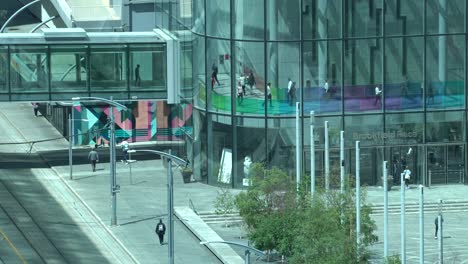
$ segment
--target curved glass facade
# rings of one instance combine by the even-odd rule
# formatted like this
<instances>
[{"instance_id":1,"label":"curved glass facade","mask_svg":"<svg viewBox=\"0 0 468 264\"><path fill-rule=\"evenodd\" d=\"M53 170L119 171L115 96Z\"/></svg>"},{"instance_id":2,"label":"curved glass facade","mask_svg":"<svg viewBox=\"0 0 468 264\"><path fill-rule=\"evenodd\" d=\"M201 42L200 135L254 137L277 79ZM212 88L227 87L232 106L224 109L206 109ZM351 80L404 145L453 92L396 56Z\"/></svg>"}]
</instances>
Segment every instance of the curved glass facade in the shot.
<instances>
[{"instance_id":1,"label":"curved glass facade","mask_svg":"<svg viewBox=\"0 0 468 264\"><path fill-rule=\"evenodd\" d=\"M383 161L388 161L390 172L398 177L404 166L409 166L415 176L414 183L465 183L466 121L466 2L461 0L400 1L396 0L273 0L193 0L192 24L194 124L194 138L193 145L195 177L210 184L225 184L235 187L242 187L248 175L246 159L286 169L295 179L296 169L296 143L301 146L301 171L310 175L310 112L315 112L316 175L322 178L324 165L324 122L328 120L330 141L330 166L339 166L339 136L341 129L345 131L346 156L345 161L347 173L354 174L354 141L361 141L361 177L366 184L379 184ZM300 102L300 138L296 139L295 103Z\"/></svg>"}]
</instances>

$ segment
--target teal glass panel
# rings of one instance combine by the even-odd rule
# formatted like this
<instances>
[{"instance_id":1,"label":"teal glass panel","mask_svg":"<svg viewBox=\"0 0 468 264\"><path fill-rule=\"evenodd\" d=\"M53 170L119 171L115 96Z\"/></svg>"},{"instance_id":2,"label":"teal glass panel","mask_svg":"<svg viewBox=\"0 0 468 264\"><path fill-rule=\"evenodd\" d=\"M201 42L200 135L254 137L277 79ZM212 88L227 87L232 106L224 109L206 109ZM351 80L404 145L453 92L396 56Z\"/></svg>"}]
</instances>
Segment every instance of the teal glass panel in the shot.
<instances>
[{"instance_id":1,"label":"teal glass panel","mask_svg":"<svg viewBox=\"0 0 468 264\"><path fill-rule=\"evenodd\" d=\"M400 0L385 0L386 5L385 20L385 35L400 35L423 34L423 19L424 21L423 6L425 1L421 0L402 1Z\"/></svg>"},{"instance_id":2,"label":"teal glass panel","mask_svg":"<svg viewBox=\"0 0 468 264\"><path fill-rule=\"evenodd\" d=\"M223 38L230 38L231 27L230 16L231 9L230 0L210 0L206 2L206 32L208 36Z\"/></svg>"},{"instance_id":3,"label":"teal glass panel","mask_svg":"<svg viewBox=\"0 0 468 264\"><path fill-rule=\"evenodd\" d=\"M193 49L197 51L193 53L193 64L196 67L192 67L193 73L193 95L194 93L193 99L194 105L203 109L206 109L206 104L207 88L210 84L205 81L209 80L211 79L207 79L207 75L205 71L206 67L205 66L205 37L194 36L193 45Z\"/></svg>"},{"instance_id":4,"label":"teal glass panel","mask_svg":"<svg viewBox=\"0 0 468 264\"><path fill-rule=\"evenodd\" d=\"M466 9L465 11L466 0L426 0L426 29L427 33L435 34L458 33L465 32L465 25Z\"/></svg>"},{"instance_id":5,"label":"teal glass panel","mask_svg":"<svg viewBox=\"0 0 468 264\"><path fill-rule=\"evenodd\" d=\"M385 133L380 135L381 140L386 142L386 144L394 145L403 144L416 144L423 143L424 117L422 113L399 113L395 114L387 114L385 117Z\"/></svg>"},{"instance_id":6,"label":"teal glass panel","mask_svg":"<svg viewBox=\"0 0 468 264\"><path fill-rule=\"evenodd\" d=\"M4 46L0 46L0 93L8 92L8 56L8 47Z\"/></svg>"},{"instance_id":7,"label":"teal glass panel","mask_svg":"<svg viewBox=\"0 0 468 264\"><path fill-rule=\"evenodd\" d=\"M303 39L309 40L312 39L320 39L337 38L341 37L342 29L341 30L342 16L342 0L303 0L302 18L303 28Z\"/></svg>"},{"instance_id":8,"label":"teal glass panel","mask_svg":"<svg viewBox=\"0 0 468 264\"><path fill-rule=\"evenodd\" d=\"M234 26L234 38L241 40L263 40L264 36L264 0L258 0L254 1L248 0L234 0L234 10L233 14L235 15ZM270 2L276 2L275 0Z\"/></svg>"},{"instance_id":9,"label":"teal glass panel","mask_svg":"<svg viewBox=\"0 0 468 264\"><path fill-rule=\"evenodd\" d=\"M455 109L464 107L465 95L465 64L464 60L465 56L465 35L454 36L431 36L426 38L426 84L421 88L425 88L426 106L427 109Z\"/></svg>"},{"instance_id":10,"label":"teal glass panel","mask_svg":"<svg viewBox=\"0 0 468 264\"><path fill-rule=\"evenodd\" d=\"M270 1L266 0L266 8L268 40L285 40L289 41L300 40L300 28L301 6L299 0L282 0Z\"/></svg>"},{"instance_id":11,"label":"teal glass panel","mask_svg":"<svg viewBox=\"0 0 468 264\"><path fill-rule=\"evenodd\" d=\"M50 46L51 58L51 90L54 92L66 92L70 91L87 92L87 87L88 62L87 55L87 46L59 46L54 45Z\"/></svg>"},{"instance_id":12,"label":"teal glass panel","mask_svg":"<svg viewBox=\"0 0 468 264\"><path fill-rule=\"evenodd\" d=\"M127 86L128 72L127 67L128 63L125 54L125 45L97 45L91 46L90 65L90 72L91 90L95 92L98 91L105 91L126 90Z\"/></svg>"},{"instance_id":13,"label":"teal glass panel","mask_svg":"<svg viewBox=\"0 0 468 264\"><path fill-rule=\"evenodd\" d=\"M157 90L165 90L166 84L166 46L162 44L149 44L145 45L130 45L130 86L132 91Z\"/></svg>"},{"instance_id":14,"label":"teal glass panel","mask_svg":"<svg viewBox=\"0 0 468 264\"><path fill-rule=\"evenodd\" d=\"M383 0L344 0L345 20L345 36L350 37L359 37L382 36L382 19L383 13L382 4Z\"/></svg>"},{"instance_id":15,"label":"teal glass panel","mask_svg":"<svg viewBox=\"0 0 468 264\"><path fill-rule=\"evenodd\" d=\"M210 110L218 110L224 112L231 112L231 101L234 91L231 82L231 68L230 66L231 60L229 52L230 48L230 42L228 41L213 39L207 39L207 80L209 80L208 89L208 102L212 104L208 106Z\"/></svg>"},{"instance_id":16,"label":"teal glass panel","mask_svg":"<svg viewBox=\"0 0 468 264\"><path fill-rule=\"evenodd\" d=\"M385 39L385 88L383 86L384 104L387 111L398 111L421 110L423 105L423 89L421 89L423 77L423 70L424 66L423 61L424 54L423 53L424 49L422 48L424 44L422 37L407 37L403 38L391 38Z\"/></svg>"},{"instance_id":17,"label":"teal glass panel","mask_svg":"<svg viewBox=\"0 0 468 264\"><path fill-rule=\"evenodd\" d=\"M464 135L465 127L464 116L464 112L458 111L454 111L452 112L428 112L426 115L426 141L431 143L436 142L460 142L465 140Z\"/></svg>"},{"instance_id":18,"label":"teal glass panel","mask_svg":"<svg viewBox=\"0 0 468 264\"><path fill-rule=\"evenodd\" d=\"M10 56L10 79L12 92L48 92L49 76L47 56L47 47L43 46L12 46Z\"/></svg>"}]
</instances>

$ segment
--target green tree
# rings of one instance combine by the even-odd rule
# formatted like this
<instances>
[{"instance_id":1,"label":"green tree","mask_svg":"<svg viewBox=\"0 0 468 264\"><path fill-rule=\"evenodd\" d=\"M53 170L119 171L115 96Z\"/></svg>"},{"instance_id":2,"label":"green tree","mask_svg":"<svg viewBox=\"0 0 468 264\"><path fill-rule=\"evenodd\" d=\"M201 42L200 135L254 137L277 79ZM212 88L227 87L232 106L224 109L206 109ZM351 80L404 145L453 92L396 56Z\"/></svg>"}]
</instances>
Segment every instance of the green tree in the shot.
<instances>
[{"instance_id":1,"label":"green tree","mask_svg":"<svg viewBox=\"0 0 468 264\"><path fill-rule=\"evenodd\" d=\"M218 194L214 202L215 212L216 214L225 216L232 213L236 208L235 200L235 196L232 194L230 190L226 188L222 188L222 189L218 191ZM226 220L225 224L228 225L227 220Z\"/></svg>"},{"instance_id":2,"label":"green tree","mask_svg":"<svg viewBox=\"0 0 468 264\"><path fill-rule=\"evenodd\" d=\"M373 232L376 226L370 217L370 207L363 205L361 212L362 233L360 249L356 246L355 219L355 199L350 180L347 184L345 195L333 190L327 193L322 189L317 190L312 201L307 187L310 182L310 178L305 180L296 193L296 183L283 171L277 168L267 169L261 164L253 164L251 172L252 178L252 183L248 190L239 194L235 199L241 215L248 226L248 236L255 246L262 250L272 250L288 257L289 263L355 263L365 262L368 257L366 247L377 239ZM361 201L365 200L363 195Z\"/></svg>"}]
</instances>

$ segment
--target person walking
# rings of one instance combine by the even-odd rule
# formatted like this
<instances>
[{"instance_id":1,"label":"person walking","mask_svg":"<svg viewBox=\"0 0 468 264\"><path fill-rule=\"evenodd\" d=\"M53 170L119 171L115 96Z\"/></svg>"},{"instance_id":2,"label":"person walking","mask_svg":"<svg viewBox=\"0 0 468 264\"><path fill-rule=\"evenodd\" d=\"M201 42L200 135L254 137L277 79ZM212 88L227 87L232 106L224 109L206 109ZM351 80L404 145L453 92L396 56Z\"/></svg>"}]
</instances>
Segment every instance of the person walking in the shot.
<instances>
[{"instance_id":1,"label":"person walking","mask_svg":"<svg viewBox=\"0 0 468 264\"><path fill-rule=\"evenodd\" d=\"M33 109L35 117L38 117L39 104L37 102L33 102L32 105L33 105Z\"/></svg>"},{"instance_id":2,"label":"person walking","mask_svg":"<svg viewBox=\"0 0 468 264\"><path fill-rule=\"evenodd\" d=\"M160 244L161 245L163 245L164 237L166 229L166 227L164 223L163 224L162 219L160 219L158 225L157 223L155 231L158 236Z\"/></svg>"},{"instance_id":3,"label":"person walking","mask_svg":"<svg viewBox=\"0 0 468 264\"><path fill-rule=\"evenodd\" d=\"M375 88L375 97L374 106L378 103L376 102L380 102L381 105L381 99L382 91L377 85Z\"/></svg>"},{"instance_id":4,"label":"person walking","mask_svg":"<svg viewBox=\"0 0 468 264\"><path fill-rule=\"evenodd\" d=\"M137 64L137 65L135 69L135 86L141 86L140 68L140 64Z\"/></svg>"},{"instance_id":5,"label":"person walking","mask_svg":"<svg viewBox=\"0 0 468 264\"><path fill-rule=\"evenodd\" d=\"M250 87L250 92L251 96L253 94L253 90L256 84L255 78L252 71L251 71L248 77L248 78L247 82Z\"/></svg>"},{"instance_id":6,"label":"person walking","mask_svg":"<svg viewBox=\"0 0 468 264\"><path fill-rule=\"evenodd\" d=\"M266 91L267 93L266 99L262 104L262 108L265 104L266 100L269 100L270 104L270 107L272 107L272 100L271 87L270 89L271 84L272 83L268 82Z\"/></svg>"},{"instance_id":7,"label":"person walking","mask_svg":"<svg viewBox=\"0 0 468 264\"><path fill-rule=\"evenodd\" d=\"M408 167L409 166L406 166L404 172L403 170L405 185L406 189L409 189L409 184L411 173L411 172Z\"/></svg>"},{"instance_id":8,"label":"person walking","mask_svg":"<svg viewBox=\"0 0 468 264\"><path fill-rule=\"evenodd\" d=\"M122 162L126 162L124 163L128 164L128 157L129 143L124 139L121 143L123 154L123 158Z\"/></svg>"},{"instance_id":9,"label":"person walking","mask_svg":"<svg viewBox=\"0 0 468 264\"><path fill-rule=\"evenodd\" d=\"M99 156L95 149L96 148L91 148L93 149L89 152L88 157L89 161L90 160L92 168L92 171L95 172L96 168L96 163L99 162Z\"/></svg>"},{"instance_id":10,"label":"person walking","mask_svg":"<svg viewBox=\"0 0 468 264\"><path fill-rule=\"evenodd\" d=\"M213 62L212 67L212 72L211 79L212 77L211 83L212 89L213 91L215 82L217 82L217 83L219 87L220 85L219 81L217 77L218 72L218 68L215 62Z\"/></svg>"},{"instance_id":11,"label":"person walking","mask_svg":"<svg viewBox=\"0 0 468 264\"><path fill-rule=\"evenodd\" d=\"M295 104L296 98L296 82L293 82L291 87L289 91L289 100L290 106L292 106L294 102Z\"/></svg>"},{"instance_id":12,"label":"person walking","mask_svg":"<svg viewBox=\"0 0 468 264\"><path fill-rule=\"evenodd\" d=\"M290 101L290 93L293 83L294 82L290 79L292 78L288 78L287 91L287 102L289 105Z\"/></svg>"},{"instance_id":13,"label":"person walking","mask_svg":"<svg viewBox=\"0 0 468 264\"><path fill-rule=\"evenodd\" d=\"M238 105L241 105L243 101L244 93L242 86L240 81L238 82L237 91Z\"/></svg>"}]
</instances>

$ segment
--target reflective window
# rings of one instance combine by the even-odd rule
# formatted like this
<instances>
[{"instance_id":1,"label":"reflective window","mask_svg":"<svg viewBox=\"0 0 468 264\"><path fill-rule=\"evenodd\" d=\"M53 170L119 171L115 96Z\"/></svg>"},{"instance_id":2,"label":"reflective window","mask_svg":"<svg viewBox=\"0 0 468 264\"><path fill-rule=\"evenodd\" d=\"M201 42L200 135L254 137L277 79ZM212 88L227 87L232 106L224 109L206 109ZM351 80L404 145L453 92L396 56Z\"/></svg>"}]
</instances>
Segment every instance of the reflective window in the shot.
<instances>
[{"instance_id":1,"label":"reflective window","mask_svg":"<svg viewBox=\"0 0 468 264\"><path fill-rule=\"evenodd\" d=\"M275 149L275 144L269 144L277 138L265 137L265 120L262 118L255 118L237 117L236 120L235 126L237 130L237 140L236 144L237 158L235 162L237 171L237 176L234 177L234 183L236 187L245 186L244 179L250 179L250 169L255 163L259 163L269 159L269 155L266 155L265 148L267 145L269 153L272 153L272 157L274 157Z\"/></svg>"},{"instance_id":2,"label":"reflective window","mask_svg":"<svg viewBox=\"0 0 468 264\"><path fill-rule=\"evenodd\" d=\"M181 70L181 89L183 93L184 94L190 90L191 90L192 86L192 59L193 53L192 44L190 41L186 41L182 43L181 44L180 64ZM164 51L160 54L164 55Z\"/></svg>"},{"instance_id":3,"label":"reflective window","mask_svg":"<svg viewBox=\"0 0 468 264\"><path fill-rule=\"evenodd\" d=\"M387 114L385 117L385 133L383 133L381 137L382 141L385 140L386 143L394 145L399 144L405 144L422 143L423 139L424 117L422 113L400 113L396 114Z\"/></svg>"},{"instance_id":4,"label":"reflective window","mask_svg":"<svg viewBox=\"0 0 468 264\"><path fill-rule=\"evenodd\" d=\"M212 173L208 179L208 183L213 184L231 186L232 182L233 151L232 140L233 135L232 128L232 120L230 116L211 114L207 116L212 120L209 120L208 129L210 129L208 133L208 163L211 168Z\"/></svg>"},{"instance_id":5,"label":"reflective window","mask_svg":"<svg viewBox=\"0 0 468 264\"><path fill-rule=\"evenodd\" d=\"M342 17L341 0L320 0L316 1L312 0L303 0L302 18L303 24L303 39L319 39L336 38L341 37L341 19Z\"/></svg>"},{"instance_id":6,"label":"reflective window","mask_svg":"<svg viewBox=\"0 0 468 264\"><path fill-rule=\"evenodd\" d=\"M300 0L280 0L270 1L266 0L266 5L267 27L268 35L267 40L299 40L301 35L300 34L300 19L301 13Z\"/></svg>"},{"instance_id":7,"label":"reflective window","mask_svg":"<svg viewBox=\"0 0 468 264\"><path fill-rule=\"evenodd\" d=\"M345 116L345 141L350 142L361 141L361 146L378 145L383 144L382 138L383 130L383 115L360 115L358 116Z\"/></svg>"},{"instance_id":8,"label":"reflective window","mask_svg":"<svg viewBox=\"0 0 468 264\"><path fill-rule=\"evenodd\" d=\"M423 6L425 1L421 0L399 1L401 0L385 0L386 5L385 22L385 35L400 35L421 34L423 30L423 19L424 21Z\"/></svg>"},{"instance_id":9,"label":"reflective window","mask_svg":"<svg viewBox=\"0 0 468 264\"><path fill-rule=\"evenodd\" d=\"M394 111L417 110L422 109L423 88L421 90L423 77L423 37L407 37L405 38L392 38L386 39L385 48L385 85L384 89L385 108L389 111Z\"/></svg>"},{"instance_id":10,"label":"reflective window","mask_svg":"<svg viewBox=\"0 0 468 264\"><path fill-rule=\"evenodd\" d=\"M464 65L465 49L465 36L435 36L426 38L426 85L424 85L426 94L426 108L431 109L463 108L464 104L464 95L465 69Z\"/></svg>"},{"instance_id":11,"label":"reflective window","mask_svg":"<svg viewBox=\"0 0 468 264\"><path fill-rule=\"evenodd\" d=\"M266 88L265 72L264 47L263 43L253 42L246 42L239 41L235 42L236 58L232 58L236 61L235 70L235 83L233 95L236 97L236 113L253 114L257 114L264 113L264 109L261 105L264 100Z\"/></svg>"},{"instance_id":12,"label":"reflective window","mask_svg":"<svg viewBox=\"0 0 468 264\"><path fill-rule=\"evenodd\" d=\"M380 111L383 107L383 103L382 98L383 94L382 79L382 43L380 39L367 39L365 40L353 40L345 41L345 52L344 56L345 60L344 87L344 106L346 112Z\"/></svg>"},{"instance_id":13,"label":"reflective window","mask_svg":"<svg viewBox=\"0 0 468 264\"><path fill-rule=\"evenodd\" d=\"M382 0L345 0L344 3L346 31L345 32L345 36L352 37L375 36L380 36L382 33Z\"/></svg>"},{"instance_id":14,"label":"reflective window","mask_svg":"<svg viewBox=\"0 0 468 264\"><path fill-rule=\"evenodd\" d=\"M193 64L196 67L192 67L193 71L193 95L194 93L193 101L196 106L206 110L206 103L207 87L209 90L209 83L206 83L206 80L210 80L209 78L207 79L205 71L205 38L201 37L194 36L193 45L193 49L197 51L193 53Z\"/></svg>"},{"instance_id":15,"label":"reflective window","mask_svg":"<svg viewBox=\"0 0 468 264\"><path fill-rule=\"evenodd\" d=\"M464 32L465 28L465 23L462 22L465 21L465 10L466 0L427 0L426 3L426 30L428 33L441 34L461 32Z\"/></svg>"},{"instance_id":16,"label":"reflective window","mask_svg":"<svg viewBox=\"0 0 468 264\"><path fill-rule=\"evenodd\" d=\"M105 45L99 46L91 46L90 71L91 87L92 91L121 90L126 90L127 84L127 62L125 54L125 46L121 45Z\"/></svg>"},{"instance_id":17,"label":"reflective window","mask_svg":"<svg viewBox=\"0 0 468 264\"><path fill-rule=\"evenodd\" d=\"M10 65L10 80L13 93L14 92L44 92L48 91L49 76L48 71L48 63L46 53L48 48L44 46L12 46L11 50Z\"/></svg>"},{"instance_id":18,"label":"reflective window","mask_svg":"<svg viewBox=\"0 0 468 264\"><path fill-rule=\"evenodd\" d=\"M262 149L267 143L268 154L265 158L268 168L277 167L285 171L290 175L295 175L296 159L293 157L296 157L295 149L296 143L296 136L295 132L296 122L294 118L269 118L267 121L267 142L263 138L261 146L259 148L260 153L263 154ZM263 119L259 119L259 124Z\"/></svg>"},{"instance_id":19,"label":"reflective window","mask_svg":"<svg viewBox=\"0 0 468 264\"><path fill-rule=\"evenodd\" d=\"M7 77L8 69L8 59L7 57L8 55L6 46L0 46L0 92L8 92L8 75Z\"/></svg>"},{"instance_id":20,"label":"reflective window","mask_svg":"<svg viewBox=\"0 0 468 264\"><path fill-rule=\"evenodd\" d=\"M88 63L86 51L87 47L85 46L50 46L51 56L51 90L55 92L68 91L74 91L87 92L87 83Z\"/></svg>"},{"instance_id":21,"label":"reflective window","mask_svg":"<svg viewBox=\"0 0 468 264\"><path fill-rule=\"evenodd\" d=\"M215 109L230 112L231 110L231 99L233 95L233 89L231 86L231 78L230 57L229 53L230 49L230 42L228 41L212 39L208 39L207 42L207 76L207 80L209 80L208 89L208 102L212 104L209 107L210 110Z\"/></svg>"},{"instance_id":22,"label":"reflective window","mask_svg":"<svg viewBox=\"0 0 468 264\"><path fill-rule=\"evenodd\" d=\"M193 0L193 6L192 4L193 9L192 18L193 22L193 26L192 28L193 32L199 33L200 34L204 34L205 32L205 8L204 4L205 0Z\"/></svg>"},{"instance_id":23,"label":"reflective window","mask_svg":"<svg viewBox=\"0 0 468 264\"><path fill-rule=\"evenodd\" d=\"M164 90L166 85L166 57L165 53L166 51L165 46L145 45L130 45L130 86L132 91L145 90L153 90L156 88L159 90Z\"/></svg>"},{"instance_id":24,"label":"reflective window","mask_svg":"<svg viewBox=\"0 0 468 264\"><path fill-rule=\"evenodd\" d=\"M316 41L314 42L305 42L303 51L304 73L304 87L303 91L304 95L304 112L308 113L313 110L317 113L341 113L341 92L342 84L341 75L342 71L341 58L342 54L341 41Z\"/></svg>"},{"instance_id":25,"label":"reflective window","mask_svg":"<svg viewBox=\"0 0 468 264\"><path fill-rule=\"evenodd\" d=\"M463 112L435 112L433 113L429 112L426 116L426 142L457 142L465 140L463 137L465 128L464 127L464 116Z\"/></svg>"},{"instance_id":26,"label":"reflective window","mask_svg":"<svg viewBox=\"0 0 468 264\"><path fill-rule=\"evenodd\" d=\"M257 0L253 1L249 0L234 0L234 10L233 14L235 15L234 20L234 38L244 40L263 40L264 36L264 0Z\"/></svg>"},{"instance_id":27,"label":"reflective window","mask_svg":"<svg viewBox=\"0 0 468 264\"><path fill-rule=\"evenodd\" d=\"M302 86L301 88L300 61L300 44L295 42L280 42L278 43L268 43L268 48L267 53L269 57L267 62L268 80L271 84L272 104L274 106L268 108L268 115L275 115L284 114L295 115L296 111L296 102L300 102Z\"/></svg>"},{"instance_id":28,"label":"reflective window","mask_svg":"<svg viewBox=\"0 0 468 264\"><path fill-rule=\"evenodd\" d=\"M230 0L210 0L206 2L206 27L207 35L217 37L226 38L230 38L231 23L230 22Z\"/></svg>"}]
</instances>

